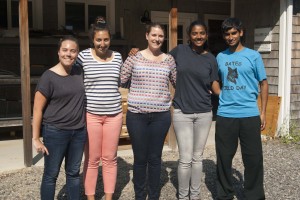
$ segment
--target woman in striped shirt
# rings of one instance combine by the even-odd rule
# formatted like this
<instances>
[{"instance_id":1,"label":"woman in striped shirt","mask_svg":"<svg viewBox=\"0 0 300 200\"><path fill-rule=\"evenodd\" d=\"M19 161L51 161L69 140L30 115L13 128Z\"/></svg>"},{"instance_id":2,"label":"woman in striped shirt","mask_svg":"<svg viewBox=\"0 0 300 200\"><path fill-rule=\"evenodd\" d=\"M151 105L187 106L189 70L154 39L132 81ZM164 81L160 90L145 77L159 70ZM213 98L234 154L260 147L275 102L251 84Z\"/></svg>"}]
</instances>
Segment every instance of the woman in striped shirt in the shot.
<instances>
[{"instance_id":1,"label":"woman in striped shirt","mask_svg":"<svg viewBox=\"0 0 300 200\"><path fill-rule=\"evenodd\" d=\"M85 150L84 173L84 182L85 192L88 200L95 199L95 192L98 174L98 168L100 160L102 161L102 170L104 186L105 200L111 200L115 189L117 173L117 152L118 144L122 123L122 117L121 96L118 88L120 69L122 62L122 58L120 53L110 50L111 35L108 27L103 17L98 17L94 25L92 25L90 32L93 47L80 52L78 58L78 62L82 67L84 71L84 83L86 95L86 100L88 141Z\"/></svg>"},{"instance_id":2,"label":"woman in striped shirt","mask_svg":"<svg viewBox=\"0 0 300 200\"><path fill-rule=\"evenodd\" d=\"M175 62L172 56L161 52L161 47L164 40L164 30L162 26L158 24L149 24L146 30L146 38L148 42L148 47L134 55L127 58L121 70L121 83L126 84L129 80L131 83L128 98L128 111L126 117L126 122L132 145L134 156L133 176L135 195L135 200L145 200L147 195L144 190L148 184L148 200L158 200L160 191L161 158L164 141L171 122L170 108L171 102L171 96L169 90L169 81L175 86L176 73ZM146 184L146 179L149 182Z\"/></svg>"}]
</instances>

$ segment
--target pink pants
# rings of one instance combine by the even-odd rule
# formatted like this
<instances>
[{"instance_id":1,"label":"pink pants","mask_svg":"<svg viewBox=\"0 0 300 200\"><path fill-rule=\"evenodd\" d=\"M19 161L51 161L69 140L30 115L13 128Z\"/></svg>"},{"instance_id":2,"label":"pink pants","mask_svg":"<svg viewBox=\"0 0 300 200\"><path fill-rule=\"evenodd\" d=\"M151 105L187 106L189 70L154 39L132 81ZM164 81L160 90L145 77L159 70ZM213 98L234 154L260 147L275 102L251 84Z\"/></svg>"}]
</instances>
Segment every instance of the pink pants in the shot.
<instances>
[{"instance_id":1,"label":"pink pants","mask_svg":"<svg viewBox=\"0 0 300 200\"><path fill-rule=\"evenodd\" d=\"M95 115L87 112L87 123L88 141L85 148L84 175L84 179L85 195L94 195L95 193L98 174L98 168L101 159L102 162L102 173L105 193L114 193L116 181L117 173L117 151L119 139L122 123L122 113L114 115Z\"/></svg>"}]
</instances>

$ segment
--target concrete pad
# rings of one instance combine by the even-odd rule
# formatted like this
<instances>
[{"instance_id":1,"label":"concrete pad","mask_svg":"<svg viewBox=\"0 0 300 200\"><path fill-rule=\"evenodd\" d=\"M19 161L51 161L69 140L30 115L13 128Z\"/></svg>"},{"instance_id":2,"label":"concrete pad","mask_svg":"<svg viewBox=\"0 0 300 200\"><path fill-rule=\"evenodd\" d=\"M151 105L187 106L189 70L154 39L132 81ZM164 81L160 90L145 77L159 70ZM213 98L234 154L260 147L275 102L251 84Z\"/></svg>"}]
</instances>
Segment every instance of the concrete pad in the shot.
<instances>
[{"instance_id":1,"label":"concrete pad","mask_svg":"<svg viewBox=\"0 0 300 200\"><path fill-rule=\"evenodd\" d=\"M23 144L23 140L21 139L17 139L19 140L10 140L0 141L0 173L25 168L24 161ZM42 155L41 154L37 154L34 148L32 149L33 155L33 165L36 166L43 166L44 164L44 160ZM208 138L206 146L207 147L215 144L215 120L212 124ZM133 156L132 149L127 149L125 150L119 150L118 152L118 156L122 157L127 156ZM163 151L168 151L171 149L167 146L165 146Z\"/></svg>"},{"instance_id":2,"label":"concrete pad","mask_svg":"<svg viewBox=\"0 0 300 200\"><path fill-rule=\"evenodd\" d=\"M25 168L24 161L23 140L21 139L17 139L19 140L10 140L0 141L0 173L6 171L14 170L19 169ZM39 156L36 152L34 148L33 150L33 157L36 159L33 159L36 166L43 166L43 159L38 159L38 157L42 157L43 156Z\"/></svg>"}]
</instances>

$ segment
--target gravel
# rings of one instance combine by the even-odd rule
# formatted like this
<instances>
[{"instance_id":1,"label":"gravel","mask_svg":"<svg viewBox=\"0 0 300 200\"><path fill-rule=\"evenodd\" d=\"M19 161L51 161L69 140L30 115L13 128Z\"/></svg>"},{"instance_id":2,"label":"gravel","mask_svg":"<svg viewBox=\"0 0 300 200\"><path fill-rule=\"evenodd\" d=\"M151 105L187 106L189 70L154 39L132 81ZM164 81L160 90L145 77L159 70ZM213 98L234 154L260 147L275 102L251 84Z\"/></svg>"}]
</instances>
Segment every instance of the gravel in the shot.
<instances>
[{"instance_id":1,"label":"gravel","mask_svg":"<svg viewBox=\"0 0 300 200\"><path fill-rule=\"evenodd\" d=\"M300 194L299 190L300 184L300 145L283 144L277 140L263 142L265 175L265 187L266 199L273 200L296 200L300 199ZM38 167L34 166L29 168L25 168L21 170L4 172L0 174L0 200L31 200L40 199L39 194L39 190L43 169L43 167ZM163 154L162 175L161 182L162 186L160 199L167 200L172 200L176 199L177 189L177 168L178 152L164 151ZM118 157L118 176L116 190L113 199L128 200L134 199L134 194L132 180L132 166L133 160L131 156ZM201 195L203 200L214 199L216 195L215 181L216 177L215 168L215 151L214 146L208 146L205 151L203 163L204 167L203 172L203 180L201 188ZM236 192L236 199L240 200L244 199L242 191L243 177L243 165L239 149L233 161L233 173L234 185ZM67 200L65 184L64 169L62 168L57 181L56 192L56 199ZM103 186L101 173L99 173L96 195L97 199L103 199ZM81 188L82 198L86 200L83 190L83 185Z\"/></svg>"}]
</instances>

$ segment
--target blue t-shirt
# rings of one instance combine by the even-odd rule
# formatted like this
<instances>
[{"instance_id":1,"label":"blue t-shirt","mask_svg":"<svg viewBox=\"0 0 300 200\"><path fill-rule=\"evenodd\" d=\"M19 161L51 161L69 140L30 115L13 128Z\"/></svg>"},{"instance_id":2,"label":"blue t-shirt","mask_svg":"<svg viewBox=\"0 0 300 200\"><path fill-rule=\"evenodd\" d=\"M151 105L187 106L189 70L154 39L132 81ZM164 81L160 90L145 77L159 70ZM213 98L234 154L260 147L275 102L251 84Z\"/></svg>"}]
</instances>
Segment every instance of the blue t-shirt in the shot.
<instances>
[{"instance_id":1,"label":"blue t-shirt","mask_svg":"<svg viewBox=\"0 0 300 200\"><path fill-rule=\"evenodd\" d=\"M258 116L259 114L259 110L257 105L258 89L259 82L266 79L266 74L263 62L261 57L258 52L248 48L244 47L241 51L237 52L230 52L228 49L218 54L217 58L219 75L222 82L222 90L219 97L219 105L217 115L224 117L240 118Z\"/></svg>"}]
</instances>

